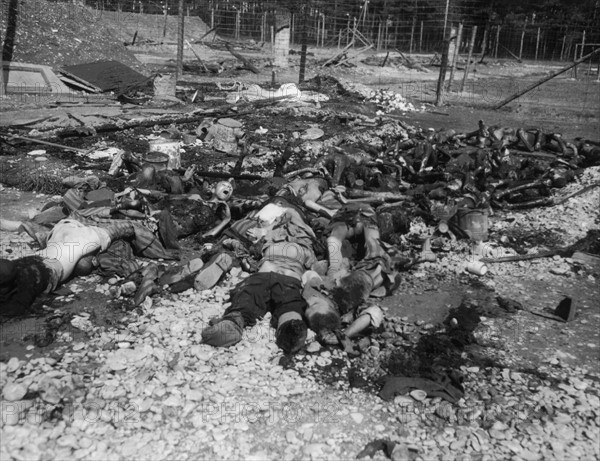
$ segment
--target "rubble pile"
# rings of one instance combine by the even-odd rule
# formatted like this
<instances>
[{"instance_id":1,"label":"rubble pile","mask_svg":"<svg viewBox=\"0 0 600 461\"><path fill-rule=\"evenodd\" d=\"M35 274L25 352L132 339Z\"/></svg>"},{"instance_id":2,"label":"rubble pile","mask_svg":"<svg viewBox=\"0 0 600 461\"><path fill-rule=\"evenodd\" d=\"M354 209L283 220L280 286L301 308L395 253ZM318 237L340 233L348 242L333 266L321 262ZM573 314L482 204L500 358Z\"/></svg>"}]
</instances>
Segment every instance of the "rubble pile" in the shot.
<instances>
[{"instance_id":1,"label":"rubble pile","mask_svg":"<svg viewBox=\"0 0 600 461\"><path fill-rule=\"evenodd\" d=\"M413 111L417 109L400 94L386 89L382 89L372 93L369 100L377 104L383 113L388 113L397 110L403 112Z\"/></svg>"}]
</instances>

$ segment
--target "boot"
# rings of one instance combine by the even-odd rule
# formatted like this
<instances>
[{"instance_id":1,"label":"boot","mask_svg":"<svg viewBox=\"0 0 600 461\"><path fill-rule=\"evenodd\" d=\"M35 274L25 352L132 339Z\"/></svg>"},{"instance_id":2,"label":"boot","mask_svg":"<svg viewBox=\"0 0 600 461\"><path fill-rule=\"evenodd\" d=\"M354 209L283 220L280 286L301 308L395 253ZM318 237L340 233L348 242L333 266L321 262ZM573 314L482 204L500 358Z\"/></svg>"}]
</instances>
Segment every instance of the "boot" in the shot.
<instances>
[{"instance_id":1,"label":"boot","mask_svg":"<svg viewBox=\"0 0 600 461\"><path fill-rule=\"evenodd\" d=\"M224 317L224 318L219 319L203 330L201 334L203 343L216 347L229 347L241 341L242 337L243 327L240 323L241 318L237 319Z\"/></svg>"}]
</instances>

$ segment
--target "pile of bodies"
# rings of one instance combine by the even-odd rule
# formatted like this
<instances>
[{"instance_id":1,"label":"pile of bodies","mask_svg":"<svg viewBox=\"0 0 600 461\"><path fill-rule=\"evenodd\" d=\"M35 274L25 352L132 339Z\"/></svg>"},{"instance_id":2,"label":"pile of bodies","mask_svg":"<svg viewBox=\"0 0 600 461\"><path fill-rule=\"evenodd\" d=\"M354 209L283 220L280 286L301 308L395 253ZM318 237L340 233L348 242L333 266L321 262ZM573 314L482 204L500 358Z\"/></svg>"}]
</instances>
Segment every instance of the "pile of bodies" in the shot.
<instances>
[{"instance_id":1,"label":"pile of bodies","mask_svg":"<svg viewBox=\"0 0 600 461\"><path fill-rule=\"evenodd\" d=\"M457 234L466 236L451 218L458 208L515 208L553 204L549 188L563 187L581 167L600 163L600 147L587 141L564 142L560 135L533 130L489 128L482 121L473 133L458 134L452 131L418 132L388 140L375 152L346 145L333 146L315 165L274 179L268 195L245 197L235 195L232 180L209 185L198 181L193 166L181 174L126 162L127 167L140 169L134 185L116 193L101 185L97 177L70 178L71 187L60 202L49 202L38 216L27 222L0 222L2 229L27 232L42 248L34 255L13 261L0 260L0 303L3 315L26 315L36 297L55 288L73 276L88 274L95 270L136 282L135 306L167 287L175 293L190 289L203 290L213 288L234 265L249 274L230 293L231 302L221 318L215 319L202 332L203 341L214 346L230 346L242 340L243 330L270 312L277 343L288 354L302 349L310 327L324 344L351 346L351 339L379 327L384 319L380 308L368 300L389 296L399 283L398 271L416 262L403 255L396 245L398 235L407 234L412 216L420 216L433 226L441 220ZM135 257L168 260L179 259L180 239L193 235L204 244L202 257L171 267L155 262L142 266ZM277 165L280 173L290 153L287 148ZM435 214L436 206L447 212Z\"/></svg>"}]
</instances>

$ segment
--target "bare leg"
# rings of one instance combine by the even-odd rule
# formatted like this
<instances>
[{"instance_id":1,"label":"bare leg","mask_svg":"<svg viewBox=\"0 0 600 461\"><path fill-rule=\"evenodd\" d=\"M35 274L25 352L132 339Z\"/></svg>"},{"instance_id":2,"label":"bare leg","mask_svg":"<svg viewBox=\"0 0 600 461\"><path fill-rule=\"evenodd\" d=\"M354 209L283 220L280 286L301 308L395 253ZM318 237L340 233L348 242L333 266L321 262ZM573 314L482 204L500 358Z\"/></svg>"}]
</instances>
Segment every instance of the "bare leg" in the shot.
<instances>
[{"instance_id":1,"label":"bare leg","mask_svg":"<svg viewBox=\"0 0 600 461\"><path fill-rule=\"evenodd\" d=\"M345 337L352 338L358 336L362 332L371 325L371 318L369 314L364 314L359 316L355 321L344 330Z\"/></svg>"},{"instance_id":2,"label":"bare leg","mask_svg":"<svg viewBox=\"0 0 600 461\"><path fill-rule=\"evenodd\" d=\"M366 254L364 259L368 259L378 257L385 257L387 255L381 246L380 241L380 233L379 229L372 227L365 227L363 233L364 233Z\"/></svg>"},{"instance_id":3,"label":"bare leg","mask_svg":"<svg viewBox=\"0 0 600 461\"><path fill-rule=\"evenodd\" d=\"M334 275L342 270L342 263L343 259L342 252L342 242L350 235L350 231L348 227L345 223L337 223L333 229L330 235L327 239L328 255L328 260L329 266L327 274L329 276Z\"/></svg>"}]
</instances>

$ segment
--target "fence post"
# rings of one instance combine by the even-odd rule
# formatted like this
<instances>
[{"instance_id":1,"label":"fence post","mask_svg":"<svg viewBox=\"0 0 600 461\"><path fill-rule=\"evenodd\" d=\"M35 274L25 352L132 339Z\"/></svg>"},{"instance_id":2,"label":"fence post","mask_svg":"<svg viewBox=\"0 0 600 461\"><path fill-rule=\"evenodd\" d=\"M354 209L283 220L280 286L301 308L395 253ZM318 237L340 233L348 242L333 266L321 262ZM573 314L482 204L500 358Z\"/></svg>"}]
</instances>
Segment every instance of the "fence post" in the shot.
<instances>
[{"instance_id":1,"label":"fence post","mask_svg":"<svg viewBox=\"0 0 600 461\"><path fill-rule=\"evenodd\" d=\"M321 47L324 47L326 31L326 17L324 13L322 16L322 38Z\"/></svg>"},{"instance_id":2,"label":"fence post","mask_svg":"<svg viewBox=\"0 0 600 461\"><path fill-rule=\"evenodd\" d=\"M526 16L521 36L519 54L519 60L523 59L522 58L522 55L524 42L524 38L526 30L527 22L528 18Z\"/></svg>"},{"instance_id":3,"label":"fence post","mask_svg":"<svg viewBox=\"0 0 600 461\"><path fill-rule=\"evenodd\" d=\"M451 86L453 81L456 65L458 59L462 37L463 28L463 24L460 22L456 39L456 43L454 48L454 52L452 57L449 80L448 82L447 89L448 93L451 89Z\"/></svg>"},{"instance_id":4,"label":"fence post","mask_svg":"<svg viewBox=\"0 0 600 461\"><path fill-rule=\"evenodd\" d=\"M564 52L566 40L566 33L563 37L560 56L560 61L563 61L564 57Z\"/></svg>"},{"instance_id":5,"label":"fence post","mask_svg":"<svg viewBox=\"0 0 600 461\"><path fill-rule=\"evenodd\" d=\"M494 58L497 59L498 55L499 40L500 36L501 25L498 25L497 27L496 34L495 49L494 54Z\"/></svg>"},{"instance_id":6,"label":"fence post","mask_svg":"<svg viewBox=\"0 0 600 461\"><path fill-rule=\"evenodd\" d=\"M290 27L290 44L293 45L294 41L295 23L295 14L291 14Z\"/></svg>"},{"instance_id":7,"label":"fence post","mask_svg":"<svg viewBox=\"0 0 600 461\"><path fill-rule=\"evenodd\" d=\"M446 0L445 10L444 19L443 36L445 36L447 26L448 14L449 10L449 6L450 0Z\"/></svg>"},{"instance_id":8,"label":"fence post","mask_svg":"<svg viewBox=\"0 0 600 461\"><path fill-rule=\"evenodd\" d=\"M320 46L319 45L320 33L321 29L320 22L321 19L320 14L317 14L316 35L316 47Z\"/></svg>"},{"instance_id":9,"label":"fence post","mask_svg":"<svg viewBox=\"0 0 600 461\"><path fill-rule=\"evenodd\" d=\"M440 71L437 84L436 96L436 100L435 105L439 107L443 104L444 96L444 85L448 62L450 44L455 37L456 30L455 28L451 28L450 38L444 40L443 45L444 47L442 52L441 61Z\"/></svg>"},{"instance_id":10,"label":"fence post","mask_svg":"<svg viewBox=\"0 0 600 461\"><path fill-rule=\"evenodd\" d=\"M419 52L422 52L423 38L424 27L424 23L425 22L421 21L420 25L420 29L419 48Z\"/></svg>"},{"instance_id":11,"label":"fence post","mask_svg":"<svg viewBox=\"0 0 600 461\"><path fill-rule=\"evenodd\" d=\"M389 15L388 17L385 21L385 26L384 43L384 47L387 51L389 44Z\"/></svg>"},{"instance_id":12,"label":"fence post","mask_svg":"<svg viewBox=\"0 0 600 461\"><path fill-rule=\"evenodd\" d=\"M412 54L413 52L414 35L416 22L416 17L413 17L413 20L411 30L410 42L409 53Z\"/></svg>"},{"instance_id":13,"label":"fence post","mask_svg":"<svg viewBox=\"0 0 600 461\"><path fill-rule=\"evenodd\" d=\"M482 42L481 51L481 59L482 61L484 57L487 50L489 37L489 28L487 24L484 30L484 34Z\"/></svg>"},{"instance_id":14,"label":"fence post","mask_svg":"<svg viewBox=\"0 0 600 461\"><path fill-rule=\"evenodd\" d=\"M468 53L468 57L460 89L461 94L464 90L464 89L469 71L470 65L476 37L477 33L477 26L474 26L472 30L471 40L470 41Z\"/></svg>"},{"instance_id":15,"label":"fence post","mask_svg":"<svg viewBox=\"0 0 600 461\"><path fill-rule=\"evenodd\" d=\"M185 21L184 10L184 0L179 0L178 7L178 23L177 44L176 69L175 80L182 78L183 70L183 57L184 35L184 25Z\"/></svg>"},{"instance_id":16,"label":"fence post","mask_svg":"<svg viewBox=\"0 0 600 461\"><path fill-rule=\"evenodd\" d=\"M307 46L307 29L308 25L307 10L306 4L304 7L304 11L302 15L301 34L301 53L299 75L299 84L303 83L305 75L306 64Z\"/></svg>"},{"instance_id":17,"label":"fence post","mask_svg":"<svg viewBox=\"0 0 600 461\"><path fill-rule=\"evenodd\" d=\"M163 38L166 37L167 24L168 14L168 0L167 0L165 4L165 13L164 17L163 34Z\"/></svg>"},{"instance_id":18,"label":"fence post","mask_svg":"<svg viewBox=\"0 0 600 461\"><path fill-rule=\"evenodd\" d=\"M586 40L586 31L584 30L582 38L581 47L580 57L581 59L584 55L584 48Z\"/></svg>"},{"instance_id":19,"label":"fence post","mask_svg":"<svg viewBox=\"0 0 600 461\"><path fill-rule=\"evenodd\" d=\"M215 25L215 12L213 7L211 10L211 30L214 29Z\"/></svg>"},{"instance_id":20,"label":"fence post","mask_svg":"<svg viewBox=\"0 0 600 461\"><path fill-rule=\"evenodd\" d=\"M350 18L348 14L347 28L346 35L346 47L350 42Z\"/></svg>"},{"instance_id":21,"label":"fence post","mask_svg":"<svg viewBox=\"0 0 600 461\"><path fill-rule=\"evenodd\" d=\"M536 42L535 55L535 61L539 60L538 59L539 42L540 38L540 33L541 29L542 28L538 27L537 34Z\"/></svg>"}]
</instances>

